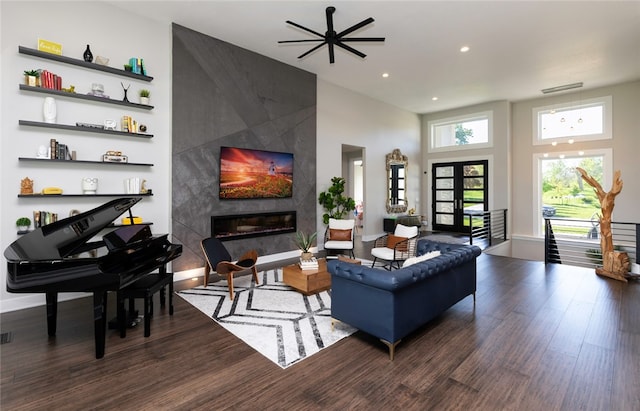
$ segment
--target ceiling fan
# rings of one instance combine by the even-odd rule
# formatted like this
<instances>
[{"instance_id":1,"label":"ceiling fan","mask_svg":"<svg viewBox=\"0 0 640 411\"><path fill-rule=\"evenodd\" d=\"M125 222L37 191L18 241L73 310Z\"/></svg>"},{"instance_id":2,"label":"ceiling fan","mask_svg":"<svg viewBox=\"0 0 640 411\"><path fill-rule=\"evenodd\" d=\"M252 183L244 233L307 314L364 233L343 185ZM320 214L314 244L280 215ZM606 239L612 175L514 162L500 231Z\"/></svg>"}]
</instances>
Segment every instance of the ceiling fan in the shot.
<instances>
[{"instance_id":1,"label":"ceiling fan","mask_svg":"<svg viewBox=\"0 0 640 411\"><path fill-rule=\"evenodd\" d=\"M333 23L333 13L337 10L331 6L326 8L326 12L327 30L324 35L289 20L285 22L289 24L320 37L319 39L293 40L278 41L278 43L291 43L314 42L321 42L321 43L302 54L298 58L303 58L326 44L328 45L329 57L330 63L333 64L335 60L334 55L334 46L340 47L362 58L366 58L365 54L343 43L356 41L363 42L382 42L386 39L383 37L357 37L345 38L345 36L375 21L370 17L338 33L334 30Z\"/></svg>"}]
</instances>

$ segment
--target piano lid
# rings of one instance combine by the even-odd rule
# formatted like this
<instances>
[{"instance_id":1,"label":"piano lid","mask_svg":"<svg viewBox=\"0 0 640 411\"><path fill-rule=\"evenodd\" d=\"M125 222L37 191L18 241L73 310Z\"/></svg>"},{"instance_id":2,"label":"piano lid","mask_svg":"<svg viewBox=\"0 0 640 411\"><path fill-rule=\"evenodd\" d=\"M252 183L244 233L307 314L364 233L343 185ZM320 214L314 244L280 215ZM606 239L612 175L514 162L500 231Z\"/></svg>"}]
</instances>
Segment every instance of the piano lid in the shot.
<instances>
[{"instance_id":1,"label":"piano lid","mask_svg":"<svg viewBox=\"0 0 640 411\"><path fill-rule=\"evenodd\" d=\"M140 196L136 198L121 198L110 201L89 211L54 222L23 235L5 250L4 255L9 262L58 260L77 253L76 250L82 246L90 239L141 200Z\"/></svg>"}]
</instances>

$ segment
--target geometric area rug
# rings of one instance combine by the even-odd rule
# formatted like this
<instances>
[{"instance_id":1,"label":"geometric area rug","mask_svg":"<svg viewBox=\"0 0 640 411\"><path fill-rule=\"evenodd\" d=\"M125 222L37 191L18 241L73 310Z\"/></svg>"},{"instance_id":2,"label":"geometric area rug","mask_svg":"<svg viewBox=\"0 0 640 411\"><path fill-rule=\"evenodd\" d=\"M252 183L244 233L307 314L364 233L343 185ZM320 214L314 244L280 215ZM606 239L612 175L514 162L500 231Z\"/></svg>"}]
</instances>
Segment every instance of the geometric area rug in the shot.
<instances>
[{"instance_id":1,"label":"geometric area rug","mask_svg":"<svg viewBox=\"0 0 640 411\"><path fill-rule=\"evenodd\" d=\"M281 367L286 368L312 355L358 330L337 320L331 327L331 303L330 290L308 296L303 295L282 282L282 268L259 272L260 285L256 285L252 275L245 275L234 278L235 299L230 301L226 280L177 292L176 294L197 308L244 342Z\"/></svg>"}]
</instances>

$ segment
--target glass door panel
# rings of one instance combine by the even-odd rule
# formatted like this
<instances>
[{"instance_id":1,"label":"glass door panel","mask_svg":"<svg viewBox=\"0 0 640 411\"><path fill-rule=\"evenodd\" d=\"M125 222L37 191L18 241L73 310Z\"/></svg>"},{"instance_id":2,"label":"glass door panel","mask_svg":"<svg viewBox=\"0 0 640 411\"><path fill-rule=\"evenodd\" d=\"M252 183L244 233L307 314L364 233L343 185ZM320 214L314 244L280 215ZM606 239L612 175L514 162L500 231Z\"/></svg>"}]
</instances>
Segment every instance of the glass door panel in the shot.
<instances>
[{"instance_id":1,"label":"glass door panel","mask_svg":"<svg viewBox=\"0 0 640 411\"><path fill-rule=\"evenodd\" d=\"M433 180L432 184L433 190L433 229L441 231L469 232L469 217L482 219L482 215L488 205L488 180L487 171L488 161L456 162L452 163L434 164L432 170Z\"/></svg>"}]
</instances>

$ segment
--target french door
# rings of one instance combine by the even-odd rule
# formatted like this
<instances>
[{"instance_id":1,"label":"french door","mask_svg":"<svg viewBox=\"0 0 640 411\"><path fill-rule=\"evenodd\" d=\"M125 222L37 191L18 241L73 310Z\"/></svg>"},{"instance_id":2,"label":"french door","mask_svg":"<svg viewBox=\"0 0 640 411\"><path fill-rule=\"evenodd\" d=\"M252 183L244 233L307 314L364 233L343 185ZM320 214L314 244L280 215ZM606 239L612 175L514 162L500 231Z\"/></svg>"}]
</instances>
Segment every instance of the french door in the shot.
<instances>
[{"instance_id":1,"label":"french door","mask_svg":"<svg viewBox=\"0 0 640 411\"><path fill-rule=\"evenodd\" d=\"M479 214L488 209L488 160L479 160L477 161L451 162L433 164L432 169L432 225L434 231L444 231L468 233L469 229L469 215Z\"/></svg>"}]
</instances>

